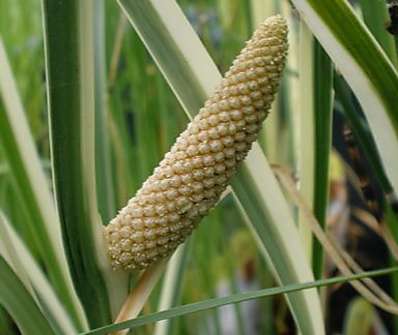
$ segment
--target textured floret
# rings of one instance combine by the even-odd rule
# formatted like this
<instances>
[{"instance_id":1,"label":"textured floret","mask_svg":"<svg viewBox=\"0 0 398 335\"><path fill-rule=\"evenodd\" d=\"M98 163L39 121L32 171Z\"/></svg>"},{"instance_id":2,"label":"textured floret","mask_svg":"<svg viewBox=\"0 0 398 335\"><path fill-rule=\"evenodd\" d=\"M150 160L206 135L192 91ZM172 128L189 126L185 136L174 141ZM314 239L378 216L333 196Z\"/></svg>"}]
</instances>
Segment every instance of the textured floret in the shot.
<instances>
[{"instance_id":1,"label":"textured floret","mask_svg":"<svg viewBox=\"0 0 398 335\"><path fill-rule=\"evenodd\" d=\"M287 27L284 19L279 16L272 16L260 25L234 62L217 89L181 135L177 138L176 142L138 192L118 214L105 229L105 237L108 247L108 251L113 267L128 270L145 268L157 261L170 255L191 233L200 221L217 202L220 196L227 186L238 165L246 156L256 138L276 93L285 61L287 50Z\"/></svg>"}]
</instances>

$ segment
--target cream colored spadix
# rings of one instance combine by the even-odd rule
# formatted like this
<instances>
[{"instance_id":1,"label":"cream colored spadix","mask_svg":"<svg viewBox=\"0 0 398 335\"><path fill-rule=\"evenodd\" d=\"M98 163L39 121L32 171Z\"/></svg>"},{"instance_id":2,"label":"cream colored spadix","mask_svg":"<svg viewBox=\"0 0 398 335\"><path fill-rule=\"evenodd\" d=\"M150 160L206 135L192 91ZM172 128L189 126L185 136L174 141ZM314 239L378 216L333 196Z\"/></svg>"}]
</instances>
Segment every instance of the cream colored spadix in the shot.
<instances>
[{"instance_id":1,"label":"cream colored spadix","mask_svg":"<svg viewBox=\"0 0 398 335\"><path fill-rule=\"evenodd\" d=\"M108 244L108 251L113 267L128 270L145 268L157 261L168 256L183 242L200 221L217 202L228 184L238 165L246 156L257 136L278 87L287 52L287 27L284 19L274 15L261 24L238 56L211 98L206 101L205 105L181 135L159 165L137 193L110 223L105 229L105 238Z\"/></svg>"}]
</instances>

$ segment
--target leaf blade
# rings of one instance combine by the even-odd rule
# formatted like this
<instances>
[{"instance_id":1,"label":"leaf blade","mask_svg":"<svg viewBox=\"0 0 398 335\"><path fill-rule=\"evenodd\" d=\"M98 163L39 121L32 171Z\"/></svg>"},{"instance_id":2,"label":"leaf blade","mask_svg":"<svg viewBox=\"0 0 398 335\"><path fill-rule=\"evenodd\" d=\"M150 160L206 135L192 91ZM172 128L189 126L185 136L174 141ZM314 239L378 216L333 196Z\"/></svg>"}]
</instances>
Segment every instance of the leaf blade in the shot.
<instances>
[{"instance_id":1,"label":"leaf blade","mask_svg":"<svg viewBox=\"0 0 398 335\"><path fill-rule=\"evenodd\" d=\"M0 304L3 305L15 321L23 334L42 335L55 335L55 332L53 331L41 312L28 292L2 256L0 256Z\"/></svg>"},{"instance_id":2,"label":"leaf blade","mask_svg":"<svg viewBox=\"0 0 398 335\"><path fill-rule=\"evenodd\" d=\"M396 113L396 97L398 93L398 74L392 63L366 27L356 16L350 4L345 0L326 0L321 2L314 0L292 0L294 4L310 28L345 78L358 98L369 122L371 128L375 135L375 139L387 173L395 190L398 190L398 160L394 159L398 143L398 113Z\"/></svg>"},{"instance_id":3,"label":"leaf blade","mask_svg":"<svg viewBox=\"0 0 398 335\"><path fill-rule=\"evenodd\" d=\"M12 263L15 267L15 272L22 280L26 288L32 288L32 292L36 296L38 305L46 312L46 318L60 331L65 335L77 332L77 330L72 321L71 316L67 313L44 274L37 263L33 258L24 244L18 236L4 215L0 211L0 240L6 249ZM86 326L84 330L89 328Z\"/></svg>"},{"instance_id":4,"label":"leaf blade","mask_svg":"<svg viewBox=\"0 0 398 335\"><path fill-rule=\"evenodd\" d=\"M93 1L55 1L42 0L46 53L46 67L51 151L54 186L68 259L77 292L86 311L90 326L105 324L111 320L110 301L110 290L119 287L127 288L126 276L112 272L102 244L102 224L98 213L95 178L95 157L94 134L95 112L94 86L94 26L93 21L94 5Z\"/></svg>"},{"instance_id":5,"label":"leaf blade","mask_svg":"<svg viewBox=\"0 0 398 335\"><path fill-rule=\"evenodd\" d=\"M140 35L154 59L188 115L192 117L197 113L206 98L214 89L221 79L221 75L190 25L187 21L178 5L173 1L160 1L152 0L141 1L119 0L118 2L129 19ZM275 253L278 249L275 240L282 241L286 251L281 253L284 257L283 262L292 266L294 270L288 273L290 278L283 278L285 283L312 279L312 273L300 244L297 230L288 210L283 214L284 219L278 222L286 222L288 234L271 239L267 239L270 245L262 245L262 249L268 248ZM307 334L322 334L324 329L319 299L315 290L297 294L303 296L292 305L294 314L300 315L296 320L300 329ZM272 174L263 175L266 168L258 165L254 169L254 161L260 161L267 166L267 161L259 148L250 152L247 161L252 160L253 164L244 163L250 177L256 180L258 184L264 185L263 181L270 177L273 185L280 196L280 190ZM256 194L261 196L255 199L259 204L262 214L269 213L268 217L275 218L279 215L272 204L274 197L264 198L264 187L262 189L256 188ZM253 223L258 230L263 225L277 225L276 221L268 222L265 216ZM296 254L289 252L288 246L294 243ZM281 230L268 227L269 231L279 234ZM286 269L281 260L277 270ZM277 196L278 200L283 202L288 207L283 197ZM278 257L272 258L274 262L278 262ZM256 183L250 183L251 186L256 187ZM264 201L269 203L262 207ZM165 14L171 15L169 20ZM301 261L293 262L297 258Z\"/></svg>"},{"instance_id":6,"label":"leaf blade","mask_svg":"<svg viewBox=\"0 0 398 335\"><path fill-rule=\"evenodd\" d=\"M32 219L31 226L25 229L33 230L34 243L38 250L49 274L51 280L56 289L59 296L65 301L65 305L73 316L76 323L84 329L85 319L81 312L80 305L73 287L64 253L59 225L59 221L54 204L54 200L50 192L46 178L41 166L40 160L25 116L23 108L3 44L0 37L0 70L2 74L0 82L0 92L4 106L0 105L0 125L2 132L0 139L7 157L8 163L12 170L14 179L22 197L23 203Z\"/></svg>"},{"instance_id":7,"label":"leaf blade","mask_svg":"<svg viewBox=\"0 0 398 335\"><path fill-rule=\"evenodd\" d=\"M385 275L398 271L398 267L393 267L380 270L365 272L350 276L342 277L335 277L306 283L289 285L285 287L277 287L250 292L242 293L226 297L211 299L186 305L179 306L166 311L154 313L146 316L142 316L135 319L116 324L110 325L83 333L79 335L102 335L114 331L142 326L150 323L181 316L223 306L229 304L233 304L255 299L273 296L279 294L283 294L295 292L302 290L310 289L357 280L363 278Z\"/></svg>"}]
</instances>

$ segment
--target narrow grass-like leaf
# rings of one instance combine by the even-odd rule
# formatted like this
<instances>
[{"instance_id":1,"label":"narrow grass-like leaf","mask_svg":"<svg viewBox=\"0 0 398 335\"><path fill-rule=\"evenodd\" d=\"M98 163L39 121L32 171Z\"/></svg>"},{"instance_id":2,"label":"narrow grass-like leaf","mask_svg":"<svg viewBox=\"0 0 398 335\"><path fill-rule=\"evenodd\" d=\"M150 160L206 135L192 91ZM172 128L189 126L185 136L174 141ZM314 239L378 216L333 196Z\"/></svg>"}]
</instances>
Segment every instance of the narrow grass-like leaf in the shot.
<instances>
[{"instance_id":1,"label":"narrow grass-like leaf","mask_svg":"<svg viewBox=\"0 0 398 335\"><path fill-rule=\"evenodd\" d=\"M284 286L294 282L294 278L304 278L307 274L307 268L302 264L308 264L298 231L294 226L294 222L288 205L269 165L259 146L255 144L252 149L252 153L246 158L246 162L231 183L240 208L247 220L248 225L260 247L260 250L270 265L276 279ZM288 300L297 324L303 327L301 331L309 333L323 330L310 329L315 326L306 320L309 312L305 307L314 306L319 302L315 291L308 291L306 295L296 294L288 296ZM297 266L297 258L302 259L301 266ZM256 171L262 171L260 179ZM293 239L292 235L293 231L295 235Z\"/></svg>"},{"instance_id":2,"label":"narrow grass-like leaf","mask_svg":"<svg viewBox=\"0 0 398 335\"><path fill-rule=\"evenodd\" d=\"M170 260L163 280L163 284L159 302L158 310L160 311L168 309L171 307L176 306L180 298L181 291L182 287L184 270L186 269L189 245L191 240L189 240L178 248ZM157 323L154 331L154 335L163 335L170 334L170 330L172 329L170 320Z\"/></svg>"},{"instance_id":3,"label":"narrow grass-like leaf","mask_svg":"<svg viewBox=\"0 0 398 335\"><path fill-rule=\"evenodd\" d=\"M134 148L131 148L132 144L128 132L128 127L125 122L122 111L120 97L112 98L112 104L114 107L109 118L110 135L110 139L115 160L114 166L115 176L114 174L115 192L117 196L116 202L119 206L129 199L130 193L132 190L136 189L136 180L133 178L130 167L134 165L135 152Z\"/></svg>"},{"instance_id":4,"label":"narrow grass-like leaf","mask_svg":"<svg viewBox=\"0 0 398 335\"><path fill-rule=\"evenodd\" d=\"M362 117L362 112L358 104L354 104L354 98L349 87L345 81L337 72L334 77L334 87L336 94L336 98L340 103L343 110L342 111L349 122L356 139L358 142L360 147L364 153L373 171L374 175L384 192L390 193L392 189L392 186L386 174L372 133L371 133L368 125Z\"/></svg>"},{"instance_id":5,"label":"narrow grass-like leaf","mask_svg":"<svg viewBox=\"0 0 398 335\"><path fill-rule=\"evenodd\" d=\"M148 56L145 47L141 44L137 35L135 35L130 48L128 57L131 58L129 70L131 84L133 85L132 101L134 102L134 107L133 111L134 119L134 136L137 143L137 158L135 173L139 183L143 182L156 166L160 158L160 154L158 138L159 130L159 118L161 113L158 106L158 94L154 81L156 80L155 75L155 71L149 71L145 69L154 65L147 62ZM144 69L139 72L135 69Z\"/></svg>"},{"instance_id":6,"label":"narrow grass-like leaf","mask_svg":"<svg viewBox=\"0 0 398 335\"><path fill-rule=\"evenodd\" d=\"M318 42L315 42L313 50L314 54L314 82L313 80L314 100L315 148L315 152L314 169L315 167L314 180L313 205L314 215L322 227L326 227L326 220L329 196L329 160L331 151L332 139L333 94L333 68L330 59ZM317 240L314 240L313 251L313 267L315 278L318 279L322 277L323 267L323 251L322 247Z\"/></svg>"},{"instance_id":7,"label":"narrow grass-like leaf","mask_svg":"<svg viewBox=\"0 0 398 335\"><path fill-rule=\"evenodd\" d=\"M18 335L18 331L14 323L9 315L4 308L0 306L0 333L4 335Z\"/></svg>"},{"instance_id":8,"label":"narrow grass-like leaf","mask_svg":"<svg viewBox=\"0 0 398 335\"><path fill-rule=\"evenodd\" d=\"M286 119L284 127L287 134L287 143L288 148L286 150L288 154L284 161L275 161L276 164L280 164L292 166L297 171L300 160L300 135L301 131L300 120L302 118L301 107L303 96L301 95L302 87L302 74L300 67L303 60L300 55L304 50L302 39L300 36L302 33L300 26L302 22L296 19L294 11L288 2L283 2L280 5L283 16L287 18L289 29L288 42L289 40L289 51L287 61L287 66L282 84L282 90L278 102L280 106L276 113L284 115L285 120ZM278 140L274 146L274 150L277 150L281 144ZM268 157L268 153L266 152L267 159L271 162L274 162L271 157ZM307 59L312 60L312 54L307 53L310 57ZM265 130L268 125L265 124Z\"/></svg>"},{"instance_id":9,"label":"narrow grass-like leaf","mask_svg":"<svg viewBox=\"0 0 398 335\"><path fill-rule=\"evenodd\" d=\"M396 216L392 210L390 206L386 212L386 218L385 220L387 224L390 229L393 236L396 242L398 239L398 221ZM392 296L397 302L398 296L398 274L396 273L395 273L391 275L391 290ZM394 317L393 322L393 334L398 334L398 317ZM390 256L390 264L394 267L397 263L397 261L394 256Z\"/></svg>"},{"instance_id":10,"label":"narrow grass-like leaf","mask_svg":"<svg viewBox=\"0 0 398 335\"><path fill-rule=\"evenodd\" d=\"M147 0L138 2L125 0L117 0L146 46L181 104L186 111L198 111L198 106L202 106L204 101L214 90L221 77L215 64L211 61L205 62L201 60L210 58L193 29L186 21L182 28L177 18L165 13L174 13L178 9L178 18L186 20L178 6L169 1L156 1ZM189 41L186 43L178 43L178 41ZM199 68L194 64L200 64Z\"/></svg>"},{"instance_id":11,"label":"narrow grass-like leaf","mask_svg":"<svg viewBox=\"0 0 398 335\"><path fill-rule=\"evenodd\" d=\"M105 19L105 4L103 0L96 0L94 3L94 27L95 67L95 139L96 177L98 204L100 213L104 222L109 221L114 212L114 193L112 181L111 158L107 123L108 113L108 108L106 70L106 52L105 47L106 37L105 30L106 26Z\"/></svg>"},{"instance_id":12,"label":"narrow grass-like leaf","mask_svg":"<svg viewBox=\"0 0 398 335\"><path fill-rule=\"evenodd\" d=\"M143 40L188 115L192 117L198 112L205 99L220 81L222 77L178 6L172 1L140 1L120 0L119 3ZM279 278L283 284L313 279L312 274L300 244L298 233L292 219L289 215L289 209L275 180L272 173L265 174L267 162L260 149L256 145L249 155L247 162L243 164L249 178L240 182L244 183L241 191L253 193L249 200L242 200L243 207L252 207L251 202L255 202L256 210L248 213L251 218L256 217L256 222L251 222L260 239L266 239L270 243L261 245L268 250L275 269L279 272ZM320 334L324 333L319 299L315 290L299 293L290 297L292 310L301 331L307 334ZM263 236L264 230L275 235ZM244 197L243 193L238 194L238 198ZM282 211L277 210L280 206L284 207ZM269 183L273 186L263 185Z\"/></svg>"},{"instance_id":13,"label":"narrow grass-like leaf","mask_svg":"<svg viewBox=\"0 0 398 335\"><path fill-rule=\"evenodd\" d=\"M29 293L11 268L1 255L0 258L0 304L6 309L18 326L23 335L55 335L55 333Z\"/></svg>"},{"instance_id":14,"label":"narrow grass-like leaf","mask_svg":"<svg viewBox=\"0 0 398 335\"><path fill-rule=\"evenodd\" d=\"M393 267L385 269L360 273L350 276L333 277L328 279L319 280L311 282L290 285L283 287L278 287L249 292L242 293L225 297L211 299L195 303L180 306L161 312L139 317L133 320L129 320L121 323L107 326L80 334L83 335L102 335L114 331L129 328L135 328L155 322L211 309L230 304L234 304L250 300L268 297L280 294L284 294L296 292L304 290L349 282L371 277L387 275L398 271L398 267Z\"/></svg>"},{"instance_id":15,"label":"narrow grass-like leaf","mask_svg":"<svg viewBox=\"0 0 398 335\"><path fill-rule=\"evenodd\" d=\"M33 258L26 247L0 211L0 241L5 247L12 263L15 267L17 276L26 279L25 286L28 290L32 287L32 295L37 298L37 302L46 313L46 317L51 323L55 329L59 330L63 334L68 335L78 332L73 323L70 317L55 294L54 291L37 263ZM87 325L82 330L87 330Z\"/></svg>"},{"instance_id":16,"label":"narrow grass-like leaf","mask_svg":"<svg viewBox=\"0 0 398 335\"><path fill-rule=\"evenodd\" d=\"M68 259L77 292L85 309L91 327L107 324L111 319L110 306L107 288L118 287L115 282L118 277L117 272L111 277L111 272L102 243L102 227L97 205L95 180L94 119L95 102L94 93L94 51L93 16L94 10L93 1L55 1L42 0L46 49L46 67L52 162L54 185ZM121 286L127 284L122 280Z\"/></svg>"},{"instance_id":17,"label":"narrow grass-like leaf","mask_svg":"<svg viewBox=\"0 0 398 335\"><path fill-rule=\"evenodd\" d=\"M84 317L80 313L80 306L74 291L62 245L60 227L54 204L54 200L50 192L46 178L26 119L23 108L1 39L0 40L0 93L3 104L0 103L0 126L1 132L0 141L22 200L22 209L24 206L31 219L25 229L30 232L35 241L31 241L39 252L51 281L60 297L76 323L81 329L84 324Z\"/></svg>"},{"instance_id":18,"label":"narrow grass-like leaf","mask_svg":"<svg viewBox=\"0 0 398 335\"><path fill-rule=\"evenodd\" d=\"M108 222L115 211L115 194L113 185L112 174L111 155L109 139L108 114L108 105L106 63L106 52L105 44L106 40L105 27L106 27L105 4L104 0L95 0L93 3L94 16L93 14L94 33L95 65L94 69L95 73L95 163L96 186L98 203L98 210L101 215L103 222ZM111 272L107 269L105 275L105 279L109 293L110 306L113 318L115 317L127 293L127 276L121 273L115 273ZM96 248L102 248L101 244Z\"/></svg>"},{"instance_id":19,"label":"narrow grass-like leaf","mask_svg":"<svg viewBox=\"0 0 398 335\"><path fill-rule=\"evenodd\" d=\"M311 30L318 39L349 84L358 98L369 122L372 131L375 135L375 139L387 173L395 190L398 190L398 161L395 157L398 146L398 113L396 113L396 98L398 94L398 74L393 65L366 27L357 17L347 0L292 0Z\"/></svg>"},{"instance_id":20,"label":"narrow grass-like leaf","mask_svg":"<svg viewBox=\"0 0 398 335\"><path fill-rule=\"evenodd\" d=\"M311 32L303 21L301 21L299 31L299 48L298 52L299 64L299 107L297 120L299 130L297 148L297 166L300 192L306 200L309 205L313 208L315 161L315 112L314 81L315 63L314 47L315 41ZM312 245L313 243L312 234L310 230L303 220L306 220L300 210L298 222L301 238L309 260L312 260Z\"/></svg>"},{"instance_id":21,"label":"narrow grass-like leaf","mask_svg":"<svg viewBox=\"0 0 398 335\"><path fill-rule=\"evenodd\" d=\"M218 250L220 243L217 237L220 236L219 223L216 217L217 209L204 219L203 225L207 224L211 227L205 230L204 229L196 231L196 233L192 242L191 241L194 252L192 256L192 260L196 265L196 270L198 275L204 273L198 281L198 286L202 288L203 292L206 296L216 296L219 282L219 279L215 273L209 269L209 260L215 260L218 255ZM222 335L223 329L221 311L217 310L208 312L207 317L209 319L208 332L214 331L214 335Z\"/></svg>"},{"instance_id":22,"label":"narrow grass-like leaf","mask_svg":"<svg viewBox=\"0 0 398 335\"><path fill-rule=\"evenodd\" d=\"M373 35L382 47L393 63L397 66L397 52L394 37L388 32L386 28L386 24L390 19L388 13L386 0L360 0L359 2L363 13L364 21Z\"/></svg>"}]
</instances>

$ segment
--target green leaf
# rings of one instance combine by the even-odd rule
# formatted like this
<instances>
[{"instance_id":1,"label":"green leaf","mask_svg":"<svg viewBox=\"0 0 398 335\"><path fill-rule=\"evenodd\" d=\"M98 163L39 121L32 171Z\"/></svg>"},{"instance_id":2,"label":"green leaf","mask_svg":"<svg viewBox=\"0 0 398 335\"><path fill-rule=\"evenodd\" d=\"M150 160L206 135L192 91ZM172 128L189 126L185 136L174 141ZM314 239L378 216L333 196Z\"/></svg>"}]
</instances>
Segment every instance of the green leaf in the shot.
<instances>
[{"instance_id":1,"label":"green leaf","mask_svg":"<svg viewBox=\"0 0 398 335\"><path fill-rule=\"evenodd\" d=\"M297 174L300 181L299 185L301 193L312 209L313 207L314 188L315 178L315 148L316 144L315 129L315 88L314 84L315 80L315 60L314 47L315 43L313 35L304 22L300 20L299 35L298 58L299 62L298 69L299 73L298 94L298 108L296 120L298 130L297 149ZM305 218L300 209L299 213L298 224L301 237L309 260L312 261L312 243L313 245L312 233L305 222Z\"/></svg>"},{"instance_id":2,"label":"green leaf","mask_svg":"<svg viewBox=\"0 0 398 335\"><path fill-rule=\"evenodd\" d=\"M108 223L115 212L115 194L113 186L110 145L108 133L109 129L107 120L109 116L108 105L106 62L106 52L105 48L106 38L105 29L106 25L105 20L105 4L104 0L97 0L93 1L94 11L93 17L94 31L95 65L94 69L95 73L95 163L96 186L98 205L98 210L102 217L102 221ZM128 292L127 275L120 273L109 272L109 268L105 270L105 279L107 286L111 311L113 318L116 316ZM102 242L98 242L96 248L102 249Z\"/></svg>"},{"instance_id":3,"label":"green leaf","mask_svg":"<svg viewBox=\"0 0 398 335\"><path fill-rule=\"evenodd\" d=\"M0 40L0 93L1 97L0 106L0 128L1 132L0 141L14 180L20 194L22 202L20 206L25 208L30 217L24 228L29 231L34 240L30 241L40 253L40 257L59 296L74 319L75 323L82 329L85 322L84 317L80 312L80 306L75 293L62 246L60 227L54 204L54 200L50 192L46 178L29 128L11 69L1 39Z\"/></svg>"},{"instance_id":4,"label":"green leaf","mask_svg":"<svg viewBox=\"0 0 398 335\"><path fill-rule=\"evenodd\" d=\"M393 237L397 242L398 232L398 220L396 215L390 206L388 206L385 215L385 221L387 225L390 229ZM390 284L392 297L396 302L398 299L398 273L393 273L390 277L391 284ZM393 330L392 334L398 334L398 318L394 316L393 323ZM397 262L394 256L390 255L390 265L396 266Z\"/></svg>"},{"instance_id":5,"label":"green leaf","mask_svg":"<svg viewBox=\"0 0 398 335\"><path fill-rule=\"evenodd\" d=\"M198 106L202 106L204 101L213 91L221 78L216 66L211 60L207 52L203 47L199 38L186 20L178 6L168 0L157 2L149 0L139 1L117 0L122 9L134 27L175 94L185 111L198 111ZM184 26L176 25L177 20L184 19ZM178 16L174 18L170 13ZM206 58L209 62L202 62ZM194 64L200 63L199 67Z\"/></svg>"},{"instance_id":6,"label":"green leaf","mask_svg":"<svg viewBox=\"0 0 398 335\"><path fill-rule=\"evenodd\" d=\"M58 1L42 0L45 35L47 84L53 179L58 207L69 264L76 289L87 315L91 327L103 325L111 321L110 300L112 289L127 290L126 276L112 272L103 244L101 219L98 212L95 179L95 147L94 142L95 116L94 49L94 4L93 0L83 1L74 0L70 1L64 0Z\"/></svg>"},{"instance_id":7,"label":"green leaf","mask_svg":"<svg viewBox=\"0 0 398 335\"><path fill-rule=\"evenodd\" d=\"M314 182L313 205L314 215L322 227L326 228L327 211L329 200L329 162L332 144L333 104L334 100L333 91L333 67L330 59L317 41L313 47L314 56L314 68L315 66L313 86L314 96L315 152L315 169ZM321 244L316 240L314 240L313 251L313 267L316 280L321 278L323 273L323 250Z\"/></svg>"},{"instance_id":8,"label":"green leaf","mask_svg":"<svg viewBox=\"0 0 398 335\"><path fill-rule=\"evenodd\" d=\"M174 1L154 1L148 0L142 1L120 0L119 3L140 36L188 115L192 118L203 105L204 101L212 92L221 79L221 76L199 39L179 8ZM263 253L272 264L281 283L285 285L293 282L313 280L312 273L300 243L299 235L292 219L289 208L270 168L260 148L256 144L244 164L238 177L234 179L233 184L237 197L242 204L241 209L245 209L244 218L250 218L250 226L254 232ZM322 334L324 330L319 299L316 290L312 290L288 296L297 325L304 334Z\"/></svg>"},{"instance_id":9,"label":"green leaf","mask_svg":"<svg viewBox=\"0 0 398 335\"><path fill-rule=\"evenodd\" d=\"M398 94L398 74L392 63L366 27L357 17L347 0L292 0L313 33L317 38L345 78L358 98L368 120L387 173L395 190L398 190L398 161L395 157L398 146L398 113L396 113L396 98Z\"/></svg>"},{"instance_id":10,"label":"green leaf","mask_svg":"<svg viewBox=\"0 0 398 335\"><path fill-rule=\"evenodd\" d=\"M48 322L41 312L33 299L22 283L2 256L0 256L0 303L8 312L12 317L18 326L23 335L54 335L56 334L51 328Z\"/></svg>"},{"instance_id":11,"label":"green leaf","mask_svg":"<svg viewBox=\"0 0 398 335\"><path fill-rule=\"evenodd\" d=\"M105 5L104 0L96 0L94 3L94 27L95 69L95 144L96 162L95 166L96 170L96 179L98 203L99 211L104 222L108 222L114 213L114 204L115 198L112 181L111 152L110 154L109 137L107 124L108 114L107 80L106 65L106 52L105 47L106 37L105 30L106 26L105 15Z\"/></svg>"},{"instance_id":12,"label":"green leaf","mask_svg":"<svg viewBox=\"0 0 398 335\"><path fill-rule=\"evenodd\" d=\"M235 200L256 240L261 252L267 261L274 276L281 285L287 285L293 282L305 281L308 275L312 280L306 255L303 249L299 233L294 223L289 207L269 165L259 146L255 144L246 160L231 183L236 196ZM320 309L318 297L315 290L310 290L302 294L288 295L287 299L298 327L304 332L319 334L323 329L318 323L322 320L320 315L316 315L316 307Z\"/></svg>"},{"instance_id":13,"label":"green leaf","mask_svg":"<svg viewBox=\"0 0 398 335\"><path fill-rule=\"evenodd\" d=\"M4 308L0 306L0 333L4 335L18 335L18 332L16 327L13 321L9 315Z\"/></svg>"},{"instance_id":14,"label":"green leaf","mask_svg":"<svg viewBox=\"0 0 398 335\"><path fill-rule=\"evenodd\" d=\"M386 0L360 0L359 2L363 13L364 21L373 35L382 47L396 67L397 65L397 52L394 37L388 32L386 28L386 24L390 19L388 13Z\"/></svg>"},{"instance_id":15,"label":"green leaf","mask_svg":"<svg viewBox=\"0 0 398 335\"><path fill-rule=\"evenodd\" d=\"M179 301L182 287L184 272L186 269L188 258L189 245L192 241L189 240L179 247L170 260L167 267L163 281L162 289L159 301L158 311L162 311L176 305ZM163 321L156 324L154 332L154 335L163 335L170 334L171 326L171 322L167 321Z\"/></svg>"},{"instance_id":16,"label":"green leaf","mask_svg":"<svg viewBox=\"0 0 398 335\"><path fill-rule=\"evenodd\" d=\"M46 317L51 323L55 329L66 335L78 332L73 324L71 317L66 311L64 307L54 292L54 291L44 274L26 247L7 220L4 215L0 211L0 240L4 247L17 275L36 299L38 304L46 313ZM86 325L85 330L89 329Z\"/></svg>"},{"instance_id":17,"label":"green leaf","mask_svg":"<svg viewBox=\"0 0 398 335\"><path fill-rule=\"evenodd\" d=\"M246 301L256 299L282 294L297 292L304 290L344 283L351 281L394 273L398 270L398 266L385 269L360 273L350 276L342 276L305 283L288 285L284 287L278 287L237 294L225 297L210 299L191 304L183 305L164 311L151 314L116 324L110 325L83 333L80 335L100 335L107 334L114 331L130 328L134 328L155 322L172 318L179 317L190 314L224 306L230 304L235 304Z\"/></svg>"},{"instance_id":18,"label":"green leaf","mask_svg":"<svg viewBox=\"0 0 398 335\"><path fill-rule=\"evenodd\" d=\"M373 174L386 194L390 193L392 190L392 186L386 174L373 136L366 121L362 116L362 111L358 105L359 104L354 103L354 98L349 87L345 81L337 72L334 77L334 87L336 94L336 98L341 104L342 111L349 122L358 143L365 155L369 164L373 171Z\"/></svg>"}]
</instances>

